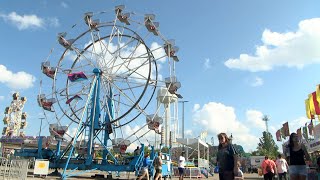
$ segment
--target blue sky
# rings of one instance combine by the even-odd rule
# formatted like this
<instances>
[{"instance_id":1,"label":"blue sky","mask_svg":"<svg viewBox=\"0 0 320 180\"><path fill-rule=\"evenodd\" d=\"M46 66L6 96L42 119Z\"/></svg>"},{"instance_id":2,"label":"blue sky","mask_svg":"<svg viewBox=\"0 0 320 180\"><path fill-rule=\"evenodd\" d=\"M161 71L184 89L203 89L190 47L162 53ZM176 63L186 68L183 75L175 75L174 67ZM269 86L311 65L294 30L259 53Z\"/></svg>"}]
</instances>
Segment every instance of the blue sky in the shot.
<instances>
[{"instance_id":1,"label":"blue sky","mask_svg":"<svg viewBox=\"0 0 320 180\"><path fill-rule=\"evenodd\" d=\"M275 136L275 131L281 127L284 122L289 121L290 131L294 131L308 121L305 116L305 110L304 101L319 83L320 67L320 13L318 9L320 2L315 0L304 1L292 0L275 1L277 0L263 1L245 0L241 1L219 0L187 1L177 0L149 1L145 0L135 1L124 0L120 1L73 1L69 0L59 1L12 1L0 1L0 34L1 40L0 75L0 109L4 109L11 102L11 94L16 91L29 99L24 109L29 115L28 119L29 125L26 131L26 135L34 135L38 132L39 122L38 118L42 113L41 108L37 106L36 97L39 91L39 82L43 77L39 66L47 57L51 49L58 44L56 39L57 33L70 30L71 25L81 22L84 13L90 11L94 12L109 10L113 11L116 5L124 4L128 10L144 14L151 13L156 14L156 18L160 23L160 32L169 39L175 39L176 44L180 49L178 53L180 62L176 64L176 74L183 87L178 91L189 102L185 103L185 136L197 136L203 131L208 131L207 142L212 136L217 144L216 133L225 132L233 134L235 143L243 145L246 151L255 150L258 141L266 127L261 119L264 114L269 116L269 131ZM0 114L1 119L5 115Z\"/></svg>"}]
</instances>

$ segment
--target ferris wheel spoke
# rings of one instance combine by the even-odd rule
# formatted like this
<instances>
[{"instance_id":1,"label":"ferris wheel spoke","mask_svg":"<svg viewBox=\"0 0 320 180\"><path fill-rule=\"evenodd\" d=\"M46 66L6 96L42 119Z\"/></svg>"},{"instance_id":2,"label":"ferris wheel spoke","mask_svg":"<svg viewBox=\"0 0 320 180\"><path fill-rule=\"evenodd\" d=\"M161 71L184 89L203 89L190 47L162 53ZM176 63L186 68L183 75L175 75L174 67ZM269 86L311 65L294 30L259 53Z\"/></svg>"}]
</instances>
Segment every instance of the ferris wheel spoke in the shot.
<instances>
[{"instance_id":1,"label":"ferris wheel spoke","mask_svg":"<svg viewBox=\"0 0 320 180\"><path fill-rule=\"evenodd\" d=\"M97 45L98 47L97 47L96 46L96 43L96 42L100 42L101 39L99 33L99 31L96 36L97 37L99 38L96 41L93 36L91 34L92 48L91 59L96 59L96 63L98 64L98 67L102 67L102 66L101 62L102 63L100 59L103 59L103 57L101 57L99 51L95 48L97 48L99 48L99 47L100 46L100 50L101 51L102 49L101 44L99 43L101 45L98 45ZM94 55L97 58L93 58Z\"/></svg>"},{"instance_id":2,"label":"ferris wheel spoke","mask_svg":"<svg viewBox=\"0 0 320 180\"><path fill-rule=\"evenodd\" d=\"M133 56L138 48L139 45L138 44L135 48L126 58L120 57L121 60L123 60L123 63L120 63L118 64L119 68L118 66L117 70L113 71L116 73L121 69L122 69L123 66L128 70L130 71L130 65L132 61L133 60L137 60L137 58L133 58Z\"/></svg>"}]
</instances>

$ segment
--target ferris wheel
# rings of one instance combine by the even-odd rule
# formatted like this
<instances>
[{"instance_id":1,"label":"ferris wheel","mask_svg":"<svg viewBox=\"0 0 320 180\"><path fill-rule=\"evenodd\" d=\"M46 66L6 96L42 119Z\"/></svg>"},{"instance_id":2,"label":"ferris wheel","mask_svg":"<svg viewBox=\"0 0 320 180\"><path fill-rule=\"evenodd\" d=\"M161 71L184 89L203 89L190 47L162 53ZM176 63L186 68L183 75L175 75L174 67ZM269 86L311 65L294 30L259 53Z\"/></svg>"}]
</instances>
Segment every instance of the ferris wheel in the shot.
<instances>
[{"instance_id":1,"label":"ferris wheel","mask_svg":"<svg viewBox=\"0 0 320 180\"><path fill-rule=\"evenodd\" d=\"M58 46L41 65L41 69L45 77L41 83L41 90L38 96L39 106L43 108L48 121L50 133L57 139L61 139L68 144L72 143L77 145L78 150L87 148L86 153L96 143L103 147L111 147L122 152L133 142L138 141L149 133L159 134L159 130L162 122L162 113L156 100L157 88L166 88L167 93L179 97L177 91L180 86L175 75L175 63L179 61L176 54L179 49L173 40L166 39L161 33L154 14L141 14L130 12L125 12L125 6L116 6L113 10L94 13L86 12L79 22L73 25L68 32L62 32L57 35ZM109 139L113 143L108 143ZM90 148L87 144L91 144Z\"/></svg>"},{"instance_id":2,"label":"ferris wheel","mask_svg":"<svg viewBox=\"0 0 320 180\"><path fill-rule=\"evenodd\" d=\"M24 104L26 103L27 99L26 97L20 97L19 93L17 92L12 95L12 100L9 106L5 108L5 113L4 111L5 116L3 120L4 124L7 126L3 128L3 130L2 134L6 136L12 137L13 136L25 136L25 135L23 131L27 125L26 119L27 117L27 113L23 112Z\"/></svg>"}]
</instances>

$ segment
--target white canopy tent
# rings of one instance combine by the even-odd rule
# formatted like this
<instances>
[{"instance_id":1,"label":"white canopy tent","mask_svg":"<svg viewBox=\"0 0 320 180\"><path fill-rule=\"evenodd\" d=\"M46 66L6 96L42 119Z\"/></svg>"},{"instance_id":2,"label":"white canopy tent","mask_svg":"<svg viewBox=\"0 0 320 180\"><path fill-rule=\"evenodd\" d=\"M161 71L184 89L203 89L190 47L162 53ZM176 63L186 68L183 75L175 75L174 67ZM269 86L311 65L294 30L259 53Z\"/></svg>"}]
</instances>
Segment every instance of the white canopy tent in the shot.
<instances>
[{"instance_id":1,"label":"white canopy tent","mask_svg":"<svg viewBox=\"0 0 320 180\"><path fill-rule=\"evenodd\" d=\"M197 153L197 155L198 167L202 167L209 168L209 146L207 143L200 139L194 138L177 138L176 141L181 144L186 146L186 161L188 161L190 156L195 152Z\"/></svg>"}]
</instances>

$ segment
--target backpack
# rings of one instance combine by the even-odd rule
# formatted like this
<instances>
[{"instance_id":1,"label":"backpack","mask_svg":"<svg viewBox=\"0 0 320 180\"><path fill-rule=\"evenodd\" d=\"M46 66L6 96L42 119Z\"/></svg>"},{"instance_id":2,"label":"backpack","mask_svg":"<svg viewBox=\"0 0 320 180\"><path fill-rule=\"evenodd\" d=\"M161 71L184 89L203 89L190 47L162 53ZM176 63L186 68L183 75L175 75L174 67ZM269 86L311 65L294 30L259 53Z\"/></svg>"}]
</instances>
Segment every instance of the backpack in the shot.
<instances>
[{"instance_id":1,"label":"backpack","mask_svg":"<svg viewBox=\"0 0 320 180\"><path fill-rule=\"evenodd\" d=\"M160 162L159 158L161 157L156 157L153 162L153 166L157 168L160 166Z\"/></svg>"},{"instance_id":2,"label":"backpack","mask_svg":"<svg viewBox=\"0 0 320 180\"><path fill-rule=\"evenodd\" d=\"M265 163L267 164L266 169L266 171L269 172L267 173L272 172L272 168L270 163Z\"/></svg>"}]
</instances>

